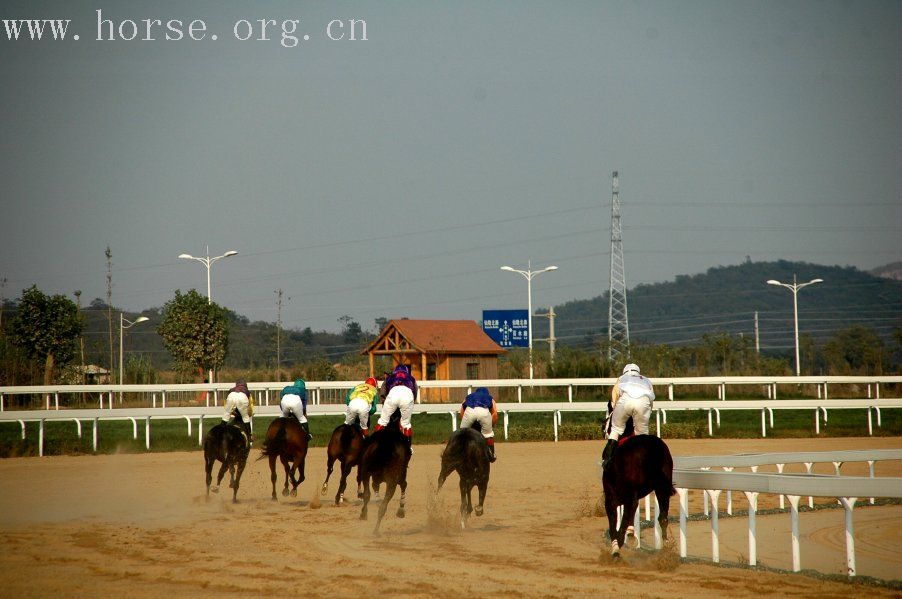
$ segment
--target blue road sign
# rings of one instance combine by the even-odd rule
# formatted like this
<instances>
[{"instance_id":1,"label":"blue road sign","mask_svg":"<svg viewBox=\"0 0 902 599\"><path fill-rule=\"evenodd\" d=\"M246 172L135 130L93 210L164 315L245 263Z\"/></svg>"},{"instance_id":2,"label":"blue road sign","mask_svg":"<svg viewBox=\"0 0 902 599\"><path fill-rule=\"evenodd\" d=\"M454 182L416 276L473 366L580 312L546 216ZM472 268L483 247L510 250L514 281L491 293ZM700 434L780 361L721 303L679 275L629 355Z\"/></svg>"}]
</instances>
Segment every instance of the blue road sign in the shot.
<instances>
[{"instance_id":1,"label":"blue road sign","mask_svg":"<svg viewBox=\"0 0 902 599\"><path fill-rule=\"evenodd\" d=\"M529 347L528 310L483 310L483 329L486 334L502 347Z\"/></svg>"}]
</instances>

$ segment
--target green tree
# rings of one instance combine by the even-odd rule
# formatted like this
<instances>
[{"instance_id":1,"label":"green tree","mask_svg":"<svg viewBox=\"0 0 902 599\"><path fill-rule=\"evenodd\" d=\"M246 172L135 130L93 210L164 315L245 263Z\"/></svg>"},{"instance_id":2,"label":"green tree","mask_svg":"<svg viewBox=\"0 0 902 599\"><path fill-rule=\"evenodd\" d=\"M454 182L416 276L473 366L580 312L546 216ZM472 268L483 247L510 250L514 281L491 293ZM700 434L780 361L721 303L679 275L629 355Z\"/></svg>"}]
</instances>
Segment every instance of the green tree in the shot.
<instances>
[{"instance_id":1,"label":"green tree","mask_svg":"<svg viewBox=\"0 0 902 599\"><path fill-rule=\"evenodd\" d=\"M823 352L829 369L832 374L882 374L882 370L884 355L884 343L873 329L860 325L854 325L833 335L829 341L825 344Z\"/></svg>"},{"instance_id":2,"label":"green tree","mask_svg":"<svg viewBox=\"0 0 902 599\"><path fill-rule=\"evenodd\" d=\"M192 289L184 295L177 289L174 298L165 304L162 321L157 330L163 340L165 346L176 362L176 367L183 371L198 369L205 371L218 368L222 365L228 352L229 332L228 320L226 310L214 303L208 303L207 299Z\"/></svg>"},{"instance_id":3,"label":"green tree","mask_svg":"<svg viewBox=\"0 0 902 599\"><path fill-rule=\"evenodd\" d=\"M44 362L44 384L51 384L55 365L63 366L72 360L78 350L78 340L82 330L82 324L76 304L62 295L47 296L34 285L23 291L16 315L11 324L12 342L22 350L29 359Z\"/></svg>"}]
</instances>

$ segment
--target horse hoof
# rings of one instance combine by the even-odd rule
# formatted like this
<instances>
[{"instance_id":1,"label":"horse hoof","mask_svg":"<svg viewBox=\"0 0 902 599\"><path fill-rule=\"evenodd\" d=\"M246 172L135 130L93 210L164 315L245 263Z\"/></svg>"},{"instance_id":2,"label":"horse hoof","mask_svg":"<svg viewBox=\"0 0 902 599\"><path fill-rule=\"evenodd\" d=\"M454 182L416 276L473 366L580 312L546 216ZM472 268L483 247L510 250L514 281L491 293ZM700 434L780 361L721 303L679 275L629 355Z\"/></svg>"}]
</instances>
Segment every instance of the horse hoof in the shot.
<instances>
[{"instance_id":1,"label":"horse hoof","mask_svg":"<svg viewBox=\"0 0 902 599\"><path fill-rule=\"evenodd\" d=\"M278 501L276 496L275 494L271 497L271 501L277 502Z\"/></svg>"},{"instance_id":2,"label":"horse hoof","mask_svg":"<svg viewBox=\"0 0 902 599\"><path fill-rule=\"evenodd\" d=\"M284 488L282 491L282 495L283 497L287 497L289 494L289 490L288 488Z\"/></svg>"},{"instance_id":3,"label":"horse hoof","mask_svg":"<svg viewBox=\"0 0 902 599\"><path fill-rule=\"evenodd\" d=\"M297 488L293 488L290 493L292 497L296 497L297 495Z\"/></svg>"},{"instance_id":4,"label":"horse hoof","mask_svg":"<svg viewBox=\"0 0 902 599\"><path fill-rule=\"evenodd\" d=\"M233 502L231 503L236 504L240 502L236 499L238 498L233 498Z\"/></svg>"},{"instance_id":5,"label":"horse hoof","mask_svg":"<svg viewBox=\"0 0 902 599\"><path fill-rule=\"evenodd\" d=\"M478 517L483 515L483 507L481 506L477 506L475 509L475 515Z\"/></svg>"},{"instance_id":6,"label":"horse hoof","mask_svg":"<svg viewBox=\"0 0 902 599\"><path fill-rule=\"evenodd\" d=\"M616 559L620 557L620 546L617 540L613 540L611 544L611 556Z\"/></svg>"},{"instance_id":7,"label":"horse hoof","mask_svg":"<svg viewBox=\"0 0 902 599\"><path fill-rule=\"evenodd\" d=\"M397 517L402 519L405 518L405 511L403 508L399 508L396 513L396 515Z\"/></svg>"},{"instance_id":8,"label":"horse hoof","mask_svg":"<svg viewBox=\"0 0 902 599\"><path fill-rule=\"evenodd\" d=\"M321 496L324 496L327 492L327 485L323 485L321 489Z\"/></svg>"},{"instance_id":9,"label":"horse hoof","mask_svg":"<svg viewBox=\"0 0 902 599\"><path fill-rule=\"evenodd\" d=\"M217 486L215 486L210 488L210 491L214 493L218 493L219 491L219 487Z\"/></svg>"},{"instance_id":10,"label":"horse hoof","mask_svg":"<svg viewBox=\"0 0 902 599\"><path fill-rule=\"evenodd\" d=\"M357 494L357 498L359 499L363 499L364 493L360 491L358 491Z\"/></svg>"},{"instance_id":11,"label":"horse hoof","mask_svg":"<svg viewBox=\"0 0 902 599\"><path fill-rule=\"evenodd\" d=\"M466 528L466 520L465 518L461 518L460 522L460 526L461 530L465 530Z\"/></svg>"}]
</instances>

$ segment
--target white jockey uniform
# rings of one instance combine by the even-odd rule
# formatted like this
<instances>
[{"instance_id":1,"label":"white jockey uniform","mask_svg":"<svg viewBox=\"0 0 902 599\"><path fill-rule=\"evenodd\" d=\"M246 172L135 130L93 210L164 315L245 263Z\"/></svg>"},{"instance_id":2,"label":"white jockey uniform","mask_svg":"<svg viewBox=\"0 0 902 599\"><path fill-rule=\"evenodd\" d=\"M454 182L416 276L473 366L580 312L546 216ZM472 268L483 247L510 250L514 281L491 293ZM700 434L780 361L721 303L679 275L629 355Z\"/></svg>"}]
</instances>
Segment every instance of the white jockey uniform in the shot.
<instances>
[{"instance_id":1,"label":"white jockey uniform","mask_svg":"<svg viewBox=\"0 0 902 599\"><path fill-rule=\"evenodd\" d=\"M233 412L237 410L245 424L251 425L251 415L249 409L250 401L247 395L239 391L231 391L227 397L225 403L225 412L222 418L223 423L231 420Z\"/></svg>"},{"instance_id":2,"label":"white jockey uniform","mask_svg":"<svg viewBox=\"0 0 902 599\"><path fill-rule=\"evenodd\" d=\"M400 410L401 417L400 424L405 433L411 429L411 419L415 398L412 390L404 385L395 385L389 392L383 404L378 424L381 428L388 425L392 415L396 410Z\"/></svg>"},{"instance_id":3,"label":"white jockey uniform","mask_svg":"<svg viewBox=\"0 0 902 599\"><path fill-rule=\"evenodd\" d=\"M639 374L639 368L633 364L629 364L624 370L624 374L619 378L612 392L612 398L613 410L610 421L610 430L607 439L618 440L623 433L628 419L632 417L635 434L648 434L652 404L655 397L652 385L648 378Z\"/></svg>"},{"instance_id":4,"label":"white jockey uniform","mask_svg":"<svg viewBox=\"0 0 902 599\"><path fill-rule=\"evenodd\" d=\"M299 395L291 394L286 394L281 398L280 405L282 417L294 417L302 424L307 422L307 418L304 414L304 407L302 399Z\"/></svg>"}]
</instances>

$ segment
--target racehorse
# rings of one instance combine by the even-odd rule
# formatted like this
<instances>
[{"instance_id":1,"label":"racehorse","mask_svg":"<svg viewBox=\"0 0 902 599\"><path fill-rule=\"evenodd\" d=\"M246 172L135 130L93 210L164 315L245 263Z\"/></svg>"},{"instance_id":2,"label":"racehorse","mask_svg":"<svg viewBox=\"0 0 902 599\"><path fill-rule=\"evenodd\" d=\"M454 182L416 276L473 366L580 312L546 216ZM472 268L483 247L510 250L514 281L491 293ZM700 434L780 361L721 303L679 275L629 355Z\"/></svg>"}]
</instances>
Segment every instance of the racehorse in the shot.
<instances>
[{"instance_id":1,"label":"racehorse","mask_svg":"<svg viewBox=\"0 0 902 599\"><path fill-rule=\"evenodd\" d=\"M297 495L297 488L305 479L304 469L306 456L308 449L308 436L295 417L279 417L272 421L268 427L260 458L268 457L271 472L272 492L272 500L277 500L276 491L277 476L275 462L279 457L285 470L286 477L282 495L286 497L289 493L289 479L293 487L290 492L293 497ZM295 472L299 475L296 481Z\"/></svg>"},{"instance_id":2,"label":"racehorse","mask_svg":"<svg viewBox=\"0 0 902 599\"><path fill-rule=\"evenodd\" d=\"M370 498L370 482L375 488L384 482L386 486L382 502L379 509L374 535L379 535L380 526L389 502L395 491L396 485L401 487L400 505L396 514L398 518L404 518L408 467L411 456L410 442L403 434L393 419L387 427L373 433L365 440L358 468L358 477L363 486L363 504L360 516L360 520L366 520Z\"/></svg>"},{"instance_id":3,"label":"racehorse","mask_svg":"<svg viewBox=\"0 0 902 599\"><path fill-rule=\"evenodd\" d=\"M446 478L454 471L458 471L461 500L460 513L460 525L464 530L470 513L474 511L471 498L471 493L474 486L478 486L479 494L478 504L475 508L476 516L481 516L490 473L489 451L484 436L474 428L463 428L452 433L442 454L437 490L440 490Z\"/></svg>"},{"instance_id":4,"label":"racehorse","mask_svg":"<svg viewBox=\"0 0 902 599\"><path fill-rule=\"evenodd\" d=\"M602 479L611 540L611 553L614 558L619 557L620 548L624 546L624 541L628 526L632 521L640 499L654 490L660 509L658 520L661 527L663 538L667 539L668 516L670 497L676 493L672 480L673 460L667 445L657 436L649 435L637 435L627 439L616 451L607 469L603 471ZM617 507L623 505L623 513L618 527Z\"/></svg>"},{"instance_id":5,"label":"racehorse","mask_svg":"<svg viewBox=\"0 0 902 599\"><path fill-rule=\"evenodd\" d=\"M209 430L206 434L203 442L207 499L211 490L212 472L213 466L216 461L222 462L213 491L216 494L227 469L230 474L230 482L229 487L233 489L233 502L237 504L237 494L242 473L245 467L250 448L250 440L242 429L231 423L221 422Z\"/></svg>"},{"instance_id":6,"label":"racehorse","mask_svg":"<svg viewBox=\"0 0 902 599\"><path fill-rule=\"evenodd\" d=\"M342 424L334 429L327 448L327 475L322 485L321 495L325 495L328 489L328 482L332 472L334 463L338 460L341 466L341 476L339 488L335 498L335 504L338 505L344 501L344 492L346 488L347 478L354 466L358 464L361 452L365 439L359 427L353 424ZM357 481L358 485L358 496L362 495L360 476L358 471Z\"/></svg>"}]
</instances>

